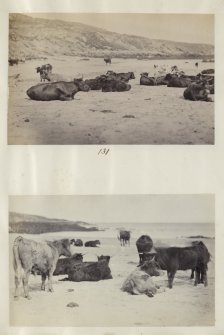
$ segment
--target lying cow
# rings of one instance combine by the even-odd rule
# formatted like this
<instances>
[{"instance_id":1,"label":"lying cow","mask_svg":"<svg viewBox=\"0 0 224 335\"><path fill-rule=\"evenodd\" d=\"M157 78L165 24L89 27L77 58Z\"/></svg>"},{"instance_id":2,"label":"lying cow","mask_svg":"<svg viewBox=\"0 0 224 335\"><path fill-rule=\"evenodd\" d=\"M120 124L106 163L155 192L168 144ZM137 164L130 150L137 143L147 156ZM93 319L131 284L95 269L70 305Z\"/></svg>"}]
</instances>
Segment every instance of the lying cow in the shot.
<instances>
[{"instance_id":1,"label":"lying cow","mask_svg":"<svg viewBox=\"0 0 224 335\"><path fill-rule=\"evenodd\" d=\"M97 247L97 245L100 245L100 241L99 240L95 240L93 241L89 241L85 242L85 247Z\"/></svg>"},{"instance_id":2,"label":"lying cow","mask_svg":"<svg viewBox=\"0 0 224 335\"><path fill-rule=\"evenodd\" d=\"M165 80L165 76L151 77L149 77L147 72L144 72L140 74L140 85L153 86L167 85L167 81Z\"/></svg>"},{"instance_id":3,"label":"lying cow","mask_svg":"<svg viewBox=\"0 0 224 335\"><path fill-rule=\"evenodd\" d=\"M204 285L207 286L207 265L210 258L208 250L204 243L200 241L197 245L194 245L190 247L184 247L182 248L178 247L160 248L156 248L155 263L159 268L163 270L167 270L168 284L169 288L172 288L173 284L174 277L177 270L182 270L195 269L196 273L195 282L194 284L195 286L200 283L200 273L203 273ZM149 259L149 256L145 253L143 262ZM147 266L151 265L149 262Z\"/></svg>"},{"instance_id":4,"label":"lying cow","mask_svg":"<svg viewBox=\"0 0 224 335\"><path fill-rule=\"evenodd\" d=\"M18 293L19 285L22 279L23 283L24 293L26 298L30 299L28 287L28 281L30 273L41 273L42 277L42 282L41 289L45 291L45 283L46 277L48 277L49 287L49 291L53 293L52 280L52 276L55 270L57 262L60 256L64 256L71 257L70 246L70 242L68 239L64 239L51 242L38 242L28 239L26 239L20 236L15 239L13 246L13 262L15 273L15 298L18 298Z\"/></svg>"},{"instance_id":5,"label":"lying cow","mask_svg":"<svg viewBox=\"0 0 224 335\"><path fill-rule=\"evenodd\" d=\"M104 75L100 75L102 76L97 76L96 78L92 79L86 79L85 82L90 88L92 90L101 90L102 88L103 79L107 77Z\"/></svg>"},{"instance_id":6,"label":"lying cow","mask_svg":"<svg viewBox=\"0 0 224 335\"><path fill-rule=\"evenodd\" d=\"M191 78L190 78L186 76L178 76L174 74L168 74L165 76L165 80L168 81L167 86L168 87L178 87L182 88L187 87L191 84L192 81Z\"/></svg>"},{"instance_id":7,"label":"lying cow","mask_svg":"<svg viewBox=\"0 0 224 335\"><path fill-rule=\"evenodd\" d=\"M126 279L123 284L121 288L122 291L127 292L130 294L136 295L145 294L150 297L152 297L158 292L165 291L160 289L160 286L156 285L153 281L151 277L152 276L159 276L160 274L158 271L156 266L153 258L153 260L149 261L147 267L143 265L138 269L134 270ZM150 273L145 273L145 269L149 270L150 268Z\"/></svg>"},{"instance_id":8,"label":"lying cow","mask_svg":"<svg viewBox=\"0 0 224 335\"><path fill-rule=\"evenodd\" d=\"M121 73L117 73L113 71L107 71L106 75L114 79L116 79L127 82L132 79L136 79L135 78L134 72Z\"/></svg>"},{"instance_id":9,"label":"lying cow","mask_svg":"<svg viewBox=\"0 0 224 335\"><path fill-rule=\"evenodd\" d=\"M109 264L110 256L99 256L97 262L84 262L75 264L68 274L68 280L77 282L84 281L96 281L108 279L112 279L111 271L109 267Z\"/></svg>"},{"instance_id":10,"label":"lying cow","mask_svg":"<svg viewBox=\"0 0 224 335\"><path fill-rule=\"evenodd\" d=\"M211 102L212 100L208 95L210 92L206 81L199 83L193 83L188 86L185 90L183 94L184 98L188 100L197 101L202 101Z\"/></svg>"},{"instance_id":11,"label":"lying cow","mask_svg":"<svg viewBox=\"0 0 224 335\"><path fill-rule=\"evenodd\" d=\"M107 77L102 79L102 92L119 92L128 91L131 89L131 85L121 80L112 78L111 77Z\"/></svg>"},{"instance_id":12,"label":"lying cow","mask_svg":"<svg viewBox=\"0 0 224 335\"><path fill-rule=\"evenodd\" d=\"M71 243L72 245L80 247L83 246L83 241L80 239L75 239L77 240L73 239L72 238Z\"/></svg>"},{"instance_id":13,"label":"lying cow","mask_svg":"<svg viewBox=\"0 0 224 335\"><path fill-rule=\"evenodd\" d=\"M63 275L68 274L68 273L74 266L74 265L83 261L83 255L80 253L75 253L75 254L70 257L69 257L58 259L56 266L56 268L53 274L54 275Z\"/></svg>"},{"instance_id":14,"label":"lying cow","mask_svg":"<svg viewBox=\"0 0 224 335\"><path fill-rule=\"evenodd\" d=\"M82 79L74 79L74 81L70 82L64 82L64 81L46 84L41 84L33 86L26 91L27 95L33 100L44 101L57 100L66 101L74 99L75 94L80 91L85 91L85 92L89 91L89 88Z\"/></svg>"}]
</instances>

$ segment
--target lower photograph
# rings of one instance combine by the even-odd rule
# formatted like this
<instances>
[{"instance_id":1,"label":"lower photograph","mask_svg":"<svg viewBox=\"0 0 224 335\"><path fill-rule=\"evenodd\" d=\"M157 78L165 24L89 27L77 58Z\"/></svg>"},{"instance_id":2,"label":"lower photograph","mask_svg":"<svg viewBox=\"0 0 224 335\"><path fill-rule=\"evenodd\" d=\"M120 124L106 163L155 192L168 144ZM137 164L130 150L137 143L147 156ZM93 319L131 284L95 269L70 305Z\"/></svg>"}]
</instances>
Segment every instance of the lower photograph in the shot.
<instances>
[{"instance_id":1,"label":"lower photograph","mask_svg":"<svg viewBox=\"0 0 224 335\"><path fill-rule=\"evenodd\" d=\"M214 326L215 322L215 194L149 194L147 195L93 195L37 196L9 196L9 272L10 326L116 327L185 326Z\"/></svg>"}]
</instances>

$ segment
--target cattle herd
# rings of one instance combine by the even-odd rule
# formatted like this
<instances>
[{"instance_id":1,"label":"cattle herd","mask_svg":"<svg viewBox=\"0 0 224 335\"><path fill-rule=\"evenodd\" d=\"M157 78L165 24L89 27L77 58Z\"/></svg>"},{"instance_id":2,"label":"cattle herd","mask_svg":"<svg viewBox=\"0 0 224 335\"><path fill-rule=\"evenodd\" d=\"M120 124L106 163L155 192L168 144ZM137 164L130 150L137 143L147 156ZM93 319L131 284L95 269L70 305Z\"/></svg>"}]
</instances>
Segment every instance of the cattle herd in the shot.
<instances>
[{"instance_id":1,"label":"cattle herd","mask_svg":"<svg viewBox=\"0 0 224 335\"><path fill-rule=\"evenodd\" d=\"M40 74L40 81L47 81L47 82L30 87L26 92L30 99L35 100L43 101L58 100L62 101L74 99L75 94L79 91L100 90L103 92L123 92L131 90L131 85L129 81L136 78L134 72L118 73L111 70L94 78L83 80L83 78L76 78L72 81L66 81L62 75L54 73L52 73L53 67L51 64L45 64L36 68L36 72ZM183 97L188 100L195 101L205 101L210 102L213 100L207 95L214 94L214 70L210 69L204 70L194 76L186 74L175 65L168 69L164 67L158 68L158 66L154 65L155 72L154 76L150 76L148 72L142 72L140 75L140 85L151 86L159 86L164 85L168 87L177 87L184 88ZM111 58L105 58L104 60L106 64L111 64ZM197 69L198 66L198 62L194 64Z\"/></svg>"},{"instance_id":2,"label":"cattle herd","mask_svg":"<svg viewBox=\"0 0 224 335\"><path fill-rule=\"evenodd\" d=\"M19 298L19 286L22 280L25 298L30 299L28 283L30 274L37 275L41 275L42 281L41 290L45 290L45 282L48 277L49 292L53 292L52 281L52 276L67 275L63 280L78 282L83 281L97 281L107 279L112 279L111 271L109 264L111 256L105 255L98 256L97 262L89 262L83 261L83 254L79 253L71 254L71 245L79 247L96 247L100 246L100 241L98 240L84 242L80 239L64 239L53 241L38 242L18 236L14 241L13 248L13 263L15 274L15 299ZM202 282L206 287L208 283L207 277L208 263L210 260L210 254L205 244L201 241L194 241L191 246L185 247L155 247L151 238L149 235L142 235L137 239L136 244L137 250L139 257L139 263L133 272L127 277L120 290L133 294L145 294L150 297L153 297L155 293L164 291L165 289L155 284L152 277L162 275L162 271L166 269L168 280L168 288L172 288L175 275L178 270L191 270L191 279L195 276L194 285L196 286ZM130 246L130 231L120 230L118 237L122 247ZM63 255L65 258L58 258Z\"/></svg>"}]
</instances>

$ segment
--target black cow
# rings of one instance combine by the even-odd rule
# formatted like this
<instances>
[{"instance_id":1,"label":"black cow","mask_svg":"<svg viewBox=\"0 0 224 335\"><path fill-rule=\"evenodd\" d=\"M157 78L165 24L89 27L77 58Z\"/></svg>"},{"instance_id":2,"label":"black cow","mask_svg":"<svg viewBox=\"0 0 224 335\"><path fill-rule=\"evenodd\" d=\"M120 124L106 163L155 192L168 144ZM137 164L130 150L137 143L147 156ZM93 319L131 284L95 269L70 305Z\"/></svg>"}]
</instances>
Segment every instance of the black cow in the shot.
<instances>
[{"instance_id":1,"label":"black cow","mask_svg":"<svg viewBox=\"0 0 224 335\"><path fill-rule=\"evenodd\" d=\"M210 92L209 87L207 83L207 81L204 81L200 83L193 83L188 86L185 90L183 94L184 98L188 100L196 101L200 100L202 101L211 102L212 100L208 95ZM214 85L213 87L213 93L214 91Z\"/></svg>"},{"instance_id":2,"label":"black cow","mask_svg":"<svg viewBox=\"0 0 224 335\"><path fill-rule=\"evenodd\" d=\"M104 58L104 60L106 64L107 66L107 64L111 64L111 58L112 57L108 56Z\"/></svg>"},{"instance_id":3,"label":"black cow","mask_svg":"<svg viewBox=\"0 0 224 335\"><path fill-rule=\"evenodd\" d=\"M120 230L118 237L118 238L120 241L121 246L125 246L126 244L130 245L130 239L131 235L130 231L122 230Z\"/></svg>"},{"instance_id":4,"label":"black cow","mask_svg":"<svg viewBox=\"0 0 224 335\"><path fill-rule=\"evenodd\" d=\"M199 67L197 66L199 65L197 61L195 64L195 67Z\"/></svg>"},{"instance_id":5,"label":"black cow","mask_svg":"<svg viewBox=\"0 0 224 335\"><path fill-rule=\"evenodd\" d=\"M157 252L155 256L155 261L160 269L167 270L168 284L169 288L172 288L173 284L174 277L177 270L185 270L192 269L196 271L195 286L200 283L200 272L203 277L204 285L207 286L207 265L210 259L210 255L207 248L201 241L196 244L190 247L182 247L156 248ZM143 265L146 260L151 259L151 255L144 254Z\"/></svg>"},{"instance_id":6,"label":"black cow","mask_svg":"<svg viewBox=\"0 0 224 335\"><path fill-rule=\"evenodd\" d=\"M16 58L12 59L14 58L9 58L9 60L8 61L10 66L17 65L18 65L19 59Z\"/></svg>"},{"instance_id":7,"label":"black cow","mask_svg":"<svg viewBox=\"0 0 224 335\"><path fill-rule=\"evenodd\" d=\"M77 240L73 239L72 238L71 243L72 245L80 247L83 246L83 241L80 239L75 239Z\"/></svg>"},{"instance_id":8,"label":"black cow","mask_svg":"<svg viewBox=\"0 0 224 335\"><path fill-rule=\"evenodd\" d=\"M88 262L76 263L69 273L68 274L68 280L77 282L84 281L96 281L108 279L112 279L111 271L109 267L110 256L99 256L97 262Z\"/></svg>"},{"instance_id":9,"label":"black cow","mask_svg":"<svg viewBox=\"0 0 224 335\"><path fill-rule=\"evenodd\" d=\"M143 255L147 253L148 254L152 254L152 255L156 253L155 249L153 247L153 242L150 236L146 235L143 235L139 237L136 242L136 246L138 251L139 257L139 265L141 265L143 260Z\"/></svg>"},{"instance_id":10,"label":"black cow","mask_svg":"<svg viewBox=\"0 0 224 335\"><path fill-rule=\"evenodd\" d=\"M168 81L166 79L165 81L165 76L151 77L149 77L147 72L144 72L140 74L140 85L152 86L167 85Z\"/></svg>"},{"instance_id":11,"label":"black cow","mask_svg":"<svg viewBox=\"0 0 224 335\"><path fill-rule=\"evenodd\" d=\"M103 78L102 79L102 92L119 92L128 91L131 89L131 85L121 80L112 78L113 77L107 76Z\"/></svg>"},{"instance_id":12,"label":"black cow","mask_svg":"<svg viewBox=\"0 0 224 335\"><path fill-rule=\"evenodd\" d=\"M121 73L117 73L113 71L107 71L106 75L114 79L117 79L127 82L132 79L136 79L135 78L134 72Z\"/></svg>"},{"instance_id":13,"label":"black cow","mask_svg":"<svg viewBox=\"0 0 224 335\"><path fill-rule=\"evenodd\" d=\"M83 261L83 255L80 253L75 253L75 254L70 257L69 257L58 259L56 266L56 268L54 272L53 271L53 275L63 275L68 274L68 273L74 266L74 265Z\"/></svg>"},{"instance_id":14,"label":"black cow","mask_svg":"<svg viewBox=\"0 0 224 335\"><path fill-rule=\"evenodd\" d=\"M205 75L203 74L214 74L215 72L215 70L213 69L204 69L206 70L202 70L201 73L201 74Z\"/></svg>"},{"instance_id":15,"label":"black cow","mask_svg":"<svg viewBox=\"0 0 224 335\"><path fill-rule=\"evenodd\" d=\"M95 77L97 78L91 79L86 79L85 82L90 88L92 90L101 90L103 85L103 83L107 77L108 76L102 75L100 76Z\"/></svg>"},{"instance_id":16,"label":"black cow","mask_svg":"<svg viewBox=\"0 0 224 335\"><path fill-rule=\"evenodd\" d=\"M89 91L89 88L87 84L81 79L74 79L74 81L70 82L66 82L62 81L53 83L45 84L41 84L33 86L26 91L27 95L33 100L43 101L58 100L65 101L74 99L74 95L78 92L81 91L85 91L85 92Z\"/></svg>"},{"instance_id":17,"label":"black cow","mask_svg":"<svg viewBox=\"0 0 224 335\"><path fill-rule=\"evenodd\" d=\"M99 240L95 240L93 241L89 241L85 242L85 247L98 247L96 246L101 244Z\"/></svg>"},{"instance_id":18,"label":"black cow","mask_svg":"<svg viewBox=\"0 0 224 335\"><path fill-rule=\"evenodd\" d=\"M191 83L191 78L190 78L187 76L180 76L180 77L174 74L168 74L165 76L165 80L168 81L167 86L168 87L188 87Z\"/></svg>"}]
</instances>

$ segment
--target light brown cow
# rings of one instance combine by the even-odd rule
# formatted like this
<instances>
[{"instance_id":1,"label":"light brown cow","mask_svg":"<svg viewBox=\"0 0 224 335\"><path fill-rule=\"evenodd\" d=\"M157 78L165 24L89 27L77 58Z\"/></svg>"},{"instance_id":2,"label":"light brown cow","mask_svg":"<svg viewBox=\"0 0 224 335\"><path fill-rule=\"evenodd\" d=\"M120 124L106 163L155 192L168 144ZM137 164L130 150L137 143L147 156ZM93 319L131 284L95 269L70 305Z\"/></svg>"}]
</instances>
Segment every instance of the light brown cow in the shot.
<instances>
[{"instance_id":1,"label":"light brown cow","mask_svg":"<svg viewBox=\"0 0 224 335\"><path fill-rule=\"evenodd\" d=\"M53 273L56 267L57 262L60 256L64 256L71 257L70 246L70 242L68 239L64 239L51 242L37 242L20 236L15 239L13 247L13 262L15 273L15 293L14 297L18 299L18 293L19 285L22 279L23 284L24 292L26 298L30 299L28 287L28 281L30 273L41 273L42 277L42 282L41 289L45 291L45 283L46 277L48 277L49 289L50 292L53 292L52 279Z\"/></svg>"}]
</instances>

